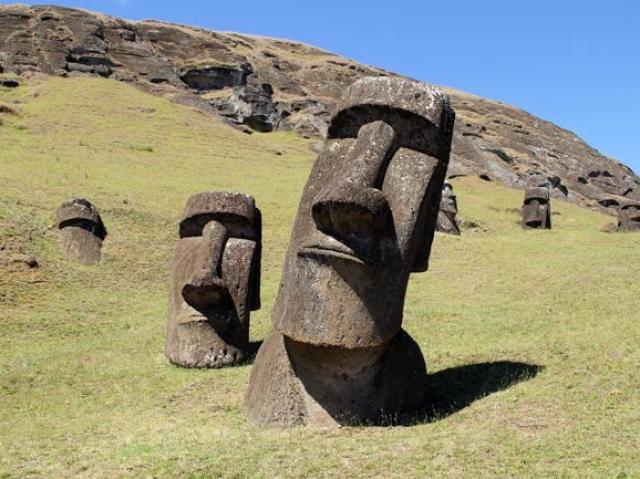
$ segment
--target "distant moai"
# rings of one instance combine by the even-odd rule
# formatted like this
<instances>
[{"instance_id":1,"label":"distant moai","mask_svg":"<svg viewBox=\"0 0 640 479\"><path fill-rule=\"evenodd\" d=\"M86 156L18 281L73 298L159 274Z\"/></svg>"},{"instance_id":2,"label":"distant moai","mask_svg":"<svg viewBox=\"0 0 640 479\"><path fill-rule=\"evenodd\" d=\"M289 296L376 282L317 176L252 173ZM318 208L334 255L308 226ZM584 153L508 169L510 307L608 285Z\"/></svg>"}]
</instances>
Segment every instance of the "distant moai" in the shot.
<instances>
[{"instance_id":1,"label":"distant moai","mask_svg":"<svg viewBox=\"0 0 640 479\"><path fill-rule=\"evenodd\" d=\"M522 210L522 226L526 229L551 229L551 217L549 189L545 187L534 187L525 189L524 204Z\"/></svg>"},{"instance_id":2,"label":"distant moai","mask_svg":"<svg viewBox=\"0 0 640 479\"><path fill-rule=\"evenodd\" d=\"M62 252L64 257L69 260L88 265L100 263L102 245L107 233L106 229L96 208L87 199L74 199L65 203L55 211Z\"/></svg>"},{"instance_id":3,"label":"distant moai","mask_svg":"<svg viewBox=\"0 0 640 479\"><path fill-rule=\"evenodd\" d=\"M618 208L618 231L631 231L635 232L640 231L640 201L628 201L621 204Z\"/></svg>"},{"instance_id":4,"label":"distant moai","mask_svg":"<svg viewBox=\"0 0 640 479\"><path fill-rule=\"evenodd\" d=\"M247 358L249 343L250 311L260 309L261 214L252 197L241 193L221 192L207 192L194 195L188 199L183 218L179 226L179 238L173 262L167 325L165 354L172 363L186 367L217 368L241 363Z\"/></svg>"},{"instance_id":5,"label":"distant moai","mask_svg":"<svg viewBox=\"0 0 640 479\"><path fill-rule=\"evenodd\" d=\"M401 78L367 77L352 84L330 122L327 143L315 162L303 193L285 261L280 288L272 316L274 330L259 350L252 372L246 398L247 416L253 423L289 426L299 424L328 425L378 423L412 414L424 403L426 370L424 358L416 342L401 328L405 293L410 273L426 271L450 152L454 118L447 96L431 86Z\"/></svg>"},{"instance_id":6,"label":"distant moai","mask_svg":"<svg viewBox=\"0 0 640 479\"><path fill-rule=\"evenodd\" d=\"M449 182L445 182L444 184L440 206L437 218L437 223L436 230L443 233L455 235L460 235L460 231L456 217L458 212L456 195L453 191L453 187Z\"/></svg>"}]
</instances>

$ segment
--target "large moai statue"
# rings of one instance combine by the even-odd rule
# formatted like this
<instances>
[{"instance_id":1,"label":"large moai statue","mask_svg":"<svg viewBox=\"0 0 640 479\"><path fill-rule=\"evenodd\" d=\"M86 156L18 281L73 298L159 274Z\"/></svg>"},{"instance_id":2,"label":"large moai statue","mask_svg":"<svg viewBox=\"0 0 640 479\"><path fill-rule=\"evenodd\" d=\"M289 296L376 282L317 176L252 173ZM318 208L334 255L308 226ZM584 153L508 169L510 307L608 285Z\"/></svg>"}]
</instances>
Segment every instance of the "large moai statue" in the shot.
<instances>
[{"instance_id":1,"label":"large moai statue","mask_svg":"<svg viewBox=\"0 0 640 479\"><path fill-rule=\"evenodd\" d=\"M436 231L454 235L460 235L460 231L456 217L458 212L456 195L453 191L453 186L449 183L445 181L443 189L439 212L438 211Z\"/></svg>"},{"instance_id":2,"label":"large moai statue","mask_svg":"<svg viewBox=\"0 0 640 479\"><path fill-rule=\"evenodd\" d=\"M620 205L618 209L618 231L640 231L640 201L629 201Z\"/></svg>"},{"instance_id":3,"label":"large moai statue","mask_svg":"<svg viewBox=\"0 0 640 479\"><path fill-rule=\"evenodd\" d=\"M525 190L524 204L522 210L522 226L526 229L551 229L551 214L549 189L545 187L532 187Z\"/></svg>"},{"instance_id":4,"label":"large moai statue","mask_svg":"<svg viewBox=\"0 0 640 479\"><path fill-rule=\"evenodd\" d=\"M60 231L60 242L63 255L66 259L88 265L100 262L102 245L107 233L106 229L96 208L87 199L73 199L59 207L56 211L57 226Z\"/></svg>"},{"instance_id":5,"label":"large moai statue","mask_svg":"<svg viewBox=\"0 0 640 479\"><path fill-rule=\"evenodd\" d=\"M168 313L165 354L172 363L186 367L216 368L241 363L248 355L250 311L260 309L261 214L252 197L241 193L217 192L205 192L193 196L188 200L183 218L179 226L179 238L173 262L171 286Z\"/></svg>"},{"instance_id":6,"label":"large moai statue","mask_svg":"<svg viewBox=\"0 0 640 479\"><path fill-rule=\"evenodd\" d=\"M374 423L401 417L418 409L424 401L426 368L422 354L414 340L401 328L405 293L410 273L426 271L450 152L454 115L446 95L428 85L404 79L376 77L360 79L348 89L329 125L328 139L311 172L300 203L284 265L281 283L272 318L274 330L258 351L246 397L247 418L254 423L287 426L299 424L328 425Z\"/></svg>"}]
</instances>

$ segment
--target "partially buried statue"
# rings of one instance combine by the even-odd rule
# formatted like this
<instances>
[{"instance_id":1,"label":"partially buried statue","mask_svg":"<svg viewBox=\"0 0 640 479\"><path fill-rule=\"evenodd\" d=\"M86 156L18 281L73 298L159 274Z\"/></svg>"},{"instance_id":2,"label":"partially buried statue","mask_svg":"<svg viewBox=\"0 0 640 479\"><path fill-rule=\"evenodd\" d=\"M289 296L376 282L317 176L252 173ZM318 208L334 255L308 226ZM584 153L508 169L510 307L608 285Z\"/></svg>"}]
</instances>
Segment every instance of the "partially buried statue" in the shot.
<instances>
[{"instance_id":1,"label":"partially buried statue","mask_svg":"<svg viewBox=\"0 0 640 479\"><path fill-rule=\"evenodd\" d=\"M458 212L456 196L450 183L446 182L444 184L440 206L437 218L437 223L436 230L443 233L455 235L460 235L460 231L456 217Z\"/></svg>"},{"instance_id":2,"label":"partially buried statue","mask_svg":"<svg viewBox=\"0 0 640 479\"><path fill-rule=\"evenodd\" d=\"M525 195L524 204L522 210L522 226L526 229L551 229L551 215L549 189L545 187L534 187L525 189Z\"/></svg>"},{"instance_id":3,"label":"partially buried statue","mask_svg":"<svg viewBox=\"0 0 640 479\"><path fill-rule=\"evenodd\" d=\"M364 78L351 85L330 123L327 143L315 163L303 193L285 261L280 288L272 316L274 330L259 350L252 373L246 399L247 415L253 423L287 426L299 424L327 425L377 423L398 418L417 410L424 400L426 368L420 348L401 327L405 293L410 273L427 270L443 183L449 159L454 114L444 94L430 86L403 78Z\"/></svg>"},{"instance_id":4,"label":"partially buried statue","mask_svg":"<svg viewBox=\"0 0 640 479\"><path fill-rule=\"evenodd\" d=\"M633 202L626 202L620 205L618 209L618 231L640 231L640 201L635 201Z\"/></svg>"},{"instance_id":5,"label":"partially buried statue","mask_svg":"<svg viewBox=\"0 0 640 479\"><path fill-rule=\"evenodd\" d=\"M250 312L260 308L260 291L261 215L252 197L241 193L217 192L208 192L195 195L188 200L183 218L179 227L179 239L174 257L169 305L165 354L171 362L184 367L200 367L215 368L237 364L245 360L248 353Z\"/></svg>"},{"instance_id":6,"label":"partially buried statue","mask_svg":"<svg viewBox=\"0 0 640 479\"><path fill-rule=\"evenodd\" d=\"M95 264L101 261L101 251L103 242L107 234L106 229L96 208L87 199L74 199L60 206L56 211L57 226L60 231L60 241L63 254L66 259L78 262L82 264Z\"/></svg>"}]
</instances>

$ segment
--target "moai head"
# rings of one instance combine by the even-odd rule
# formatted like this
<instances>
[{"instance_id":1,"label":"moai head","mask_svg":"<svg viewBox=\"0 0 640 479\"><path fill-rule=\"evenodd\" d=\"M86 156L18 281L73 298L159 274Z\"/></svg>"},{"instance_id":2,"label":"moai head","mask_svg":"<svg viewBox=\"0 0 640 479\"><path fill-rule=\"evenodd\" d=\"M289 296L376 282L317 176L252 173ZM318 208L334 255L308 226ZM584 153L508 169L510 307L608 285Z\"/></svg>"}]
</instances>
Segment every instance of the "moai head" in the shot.
<instances>
[{"instance_id":1,"label":"moai head","mask_svg":"<svg viewBox=\"0 0 640 479\"><path fill-rule=\"evenodd\" d=\"M618 229L621 231L640 231L640 202L625 202L618 209Z\"/></svg>"},{"instance_id":2,"label":"moai head","mask_svg":"<svg viewBox=\"0 0 640 479\"><path fill-rule=\"evenodd\" d=\"M445 182L443 187L440 208L437 219L437 231L449 234L460 235L460 230L457 223L456 216L458 212L456 196L450 183Z\"/></svg>"},{"instance_id":3,"label":"moai head","mask_svg":"<svg viewBox=\"0 0 640 479\"><path fill-rule=\"evenodd\" d=\"M330 122L327 142L316 160L303 193L286 257L281 284L273 314L274 331L262 346L255 361L247 395L247 413L251 421L269 424L355 424L403 414L420 406L424 394L425 362L418 346L401 328L404 299L410 273L426 271L450 152L454 115L445 94L427 85L402 78L362 78L350 87Z\"/></svg>"},{"instance_id":4,"label":"moai head","mask_svg":"<svg viewBox=\"0 0 640 479\"><path fill-rule=\"evenodd\" d=\"M551 217L549 189L544 187L536 187L534 188L527 188L525 191L524 205L522 211L522 227L529 229L551 229Z\"/></svg>"},{"instance_id":5,"label":"moai head","mask_svg":"<svg viewBox=\"0 0 640 479\"><path fill-rule=\"evenodd\" d=\"M400 329L405 292L410 272L426 271L435 228L443 181L447 170L454 116L445 95L431 86L407 80L384 78L366 78L352 84L329 126L327 144L315 163L302 196L286 259L274 316L276 329L296 342L350 348L372 347L386 342Z\"/></svg>"},{"instance_id":6,"label":"moai head","mask_svg":"<svg viewBox=\"0 0 640 479\"><path fill-rule=\"evenodd\" d=\"M105 227L97 210L87 199L73 199L72 201L65 203L56 210L57 225L60 231L60 239L63 255L67 259L84 264L94 264L100 262L102 244L107 234Z\"/></svg>"},{"instance_id":7,"label":"moai head","mask_svg":"<svg viewBox=\"0 0 640 479\"><path fill-rule=\"evenodd\" d=\"M259 309L261 233L261 215L252 197L241 193L217 192L207 192L194 195L188 200L183 218L179 226L179 238L173 264L167 328L166 355L171 362L186 367L219 367L240 363L245 359L248 347L250 311Z\"/></svg>"}]
</instances>

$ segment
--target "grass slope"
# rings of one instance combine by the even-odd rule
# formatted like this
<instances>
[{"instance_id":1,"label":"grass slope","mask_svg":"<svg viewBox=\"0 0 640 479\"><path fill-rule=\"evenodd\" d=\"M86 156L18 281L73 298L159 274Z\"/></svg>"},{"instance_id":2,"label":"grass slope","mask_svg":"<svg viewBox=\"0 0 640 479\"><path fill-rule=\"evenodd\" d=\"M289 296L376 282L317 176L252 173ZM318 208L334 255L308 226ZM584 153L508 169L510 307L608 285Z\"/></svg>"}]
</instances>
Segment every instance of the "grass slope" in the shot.
<instances>
[{"instance_id":1,"label":"grass slope","mask_svg":"<svg viewBox=\"0 0 640 479\"><path fill-rule=\"evenodd\" d=\"M255 196L264 216L263 309L252 316L252 339L263 339L270 328L269 317L280 276L280 268L301 190L314 158L305 141L288 132L248 136L192 110L140 92L124 84L98 79L35 78L16 90L0 90L0 103L17 112L0 114L0 241L36 255L41 265L37 271L15 272L0 269L0 477L36 476L329 477L633 477L639 474L640 386L640 290L639 235L605 234L598 229L612 219L556 200L553 232L522 231L517 224L522 193L471 178L454 181L462 217L481 225L457 238L437 235L429 272L412 276L405 309L405 326L422 347L440 405L434 420L411 427L265 430L246 425L241 406L251 366L213 371L184 370L170 366L162 356L170 260L176 239L177 221L188 195L205 190L240 190ZM57 247L52 214L61 201L84 195L97 205L109 231L99 267L84 267L63 261Z\"/></svg>"}]
</instances>

